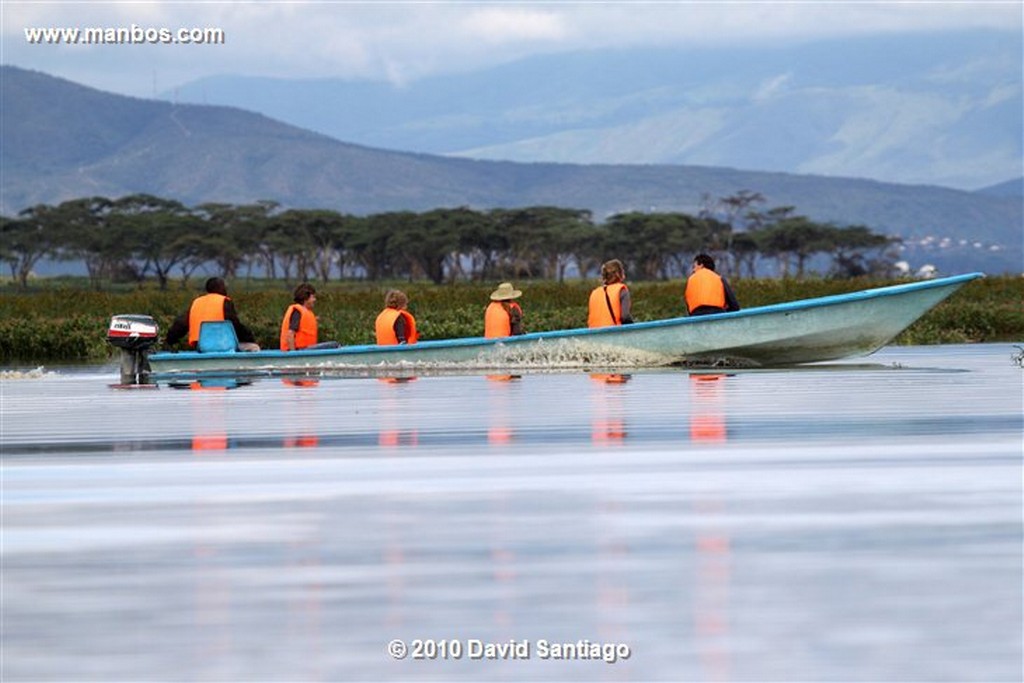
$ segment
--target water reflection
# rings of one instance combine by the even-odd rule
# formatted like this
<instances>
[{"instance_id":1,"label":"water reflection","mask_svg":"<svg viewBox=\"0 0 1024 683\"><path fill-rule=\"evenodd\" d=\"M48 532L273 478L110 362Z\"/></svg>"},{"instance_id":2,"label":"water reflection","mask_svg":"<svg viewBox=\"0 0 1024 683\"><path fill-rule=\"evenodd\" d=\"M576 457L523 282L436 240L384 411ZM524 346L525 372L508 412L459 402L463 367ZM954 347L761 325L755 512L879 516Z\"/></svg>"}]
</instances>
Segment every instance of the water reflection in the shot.
<instances>
[{"instance_id":1,"label":"water reflection","mask_svg":"<svg viewBox=\"0 0 1024 683\"><path fill-rule=\"evenodd\" d=\"M209 378L211 379L194 380L187 383L174 383L169 386L175 389L194 392L190 399L190 410L193 433L191 449L195 455L200 456L225 451L230 447L226 426L226 407L224 402L216 395L251 383L227 378Z\"/></svg>"},{"instance_id":2,"label":"water reflection","mask_svg":"<svg viewBox=\"0 0 1024 683\"><path fill-rule=\"evenodd\" d=\"M591 373L590 378L595 382L594 386L599 388L592 392L593 402L593 413L591 439L595 444L606 445L619 445L628 437L625 421L623 417L625 410L622 404L623 396L616 388L629 382L632 378L630 374L607 373Z\"/></svg>"},{"instance_id":3,"label":"water reflection","mask_svg":"<svg viewBox=\"0 0 1024 683\"><path fill-rule=\"evenodd\" d=\"M172 381L167 383L167 387L177 390L200 391L223 391L235 389L253 384L253 380L240 379L236 378L216 377L218 378L207 378L195 379L184 381Z\"/></svg>"},{"instance_id":4,"label":"water reflection","mask_svg":"<svg viewBox=\"0 0 1024 683\"><path fill-rule=\"evenodd\" d=\"M187 680L513 680L1019 680L1021 659L1020 368L1006 362L1007 350L970 349L886 352L887 365L781 371L636 371L631 376L525 373L522 377L432 376L385 382L365 377L292 382L262 377L246 388L185 383L171 391L113 392L102 375L3 382L4 618L15 637L5 641L3 680L151 679L168 670ZM384 651L390 638L477 637L496 642L542 637L628 643L634 656L615 665L545 661L394 661Z\"/></svg>"},{"instance_id":5,"label":"water reflection","mask_svg":"<svg viewBox=\"0 0 1024 683\"><path fill-rule=\"evenodd\" d=\"M389 449L404 448L415 448L419 442L418 430L414 427L410 427L408 419L405 413L407 401L403 399L403 393L410 383L418 379L414 376L377 377L378 385L381 390L379 411L380 415L380 427L378 433L378 445ZM390 452L386 454L393 456L399 453Z\"/></svg>"},{"instance_id":6,"label":"water reflection","mask_svg":"<svg viewBox=\"0 0 1024 683\"><path fill-rule=\"evenodd\" d=\"M318 398L312 390L319 388L320 382L318 378L302 377L282 378L282 385L295 390L295 395L289 396L289 400L282 401L282 422L287 432L282 441L282 446L286 448L314 448L320 445L318 420L315 411Z\"/></svg>"},{"instance_id":7,"label":"water reflection","mask_svg":"<svg viewBox=\"0 0 1024 683\"><path fill-rule=\"evenodd\" d=\"M300 388L310 388L319 386L321 380L314 378L282 378L282 385Z\"/></svg>"},{"instance_id":8,"label":"water reflection","mask_svg":"<svg viewBox=\"0 0 1024 683\"><path fill-rule=\"evenodd\" d=\"M725 374L714 374L693 373L689 374L691 406L689 422L690 441L701 443L725 443L728 439L724 386Z\"/></svg>"},{"instance_id":9,"label":"water reflection","mask_svg":"<svg viewBox=\"0 0 1024 683\"><path fill-rule=\"evenodd\" d=\"M718 681L732 680L730 651L731 543L725 522L725 507L720 499L699 499L694 502L694 511L698 526L696 538L695 589L693 618L697 650L705 680Z\"/></svg>"},{"instance_id":10,"label":"water reflection","mask_svg":"<svg viewBox=\"0 0 1024 683\"><path fill-rule=\"evenodd\" d=\"M504 446L513 442L515 435L512 425L512 416L515 411L511 393L515 388L522 376L510 374L484 376L487 383L487 440L490 445L499 446Z\"/></svg>"}]
</instances>

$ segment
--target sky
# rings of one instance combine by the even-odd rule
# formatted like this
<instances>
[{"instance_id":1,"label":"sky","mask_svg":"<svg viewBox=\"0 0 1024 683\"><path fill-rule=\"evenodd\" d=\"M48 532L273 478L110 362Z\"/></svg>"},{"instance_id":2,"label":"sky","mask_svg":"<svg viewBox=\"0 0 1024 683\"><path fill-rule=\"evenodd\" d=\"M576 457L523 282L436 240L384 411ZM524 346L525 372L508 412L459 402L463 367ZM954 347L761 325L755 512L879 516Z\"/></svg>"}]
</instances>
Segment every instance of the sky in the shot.
<instances>
[{"instance_id":1,"label":"sky","mask_svg":"<svg viewBox=\"0 0 1024 683\"><path fill-rule=\"evenodd\" d=\"M774 1L632 2L373 2L219 2L215 1L109 2L4 0L0 5L0 63L36 70L111 92L147 98L206 76L223 75L387 81L400 86L424 77L484 68L532 55L611 47L710 47L785 44L901 32L930 32L977 28L1022 32L1022 0L971 0L967 2ZM26 31L46 29L134 29L142 44L73 45L29 42ZM145 43L147 31L193 29L218 29L225 40L217 44Z\"/></svg>"}]
</instances>

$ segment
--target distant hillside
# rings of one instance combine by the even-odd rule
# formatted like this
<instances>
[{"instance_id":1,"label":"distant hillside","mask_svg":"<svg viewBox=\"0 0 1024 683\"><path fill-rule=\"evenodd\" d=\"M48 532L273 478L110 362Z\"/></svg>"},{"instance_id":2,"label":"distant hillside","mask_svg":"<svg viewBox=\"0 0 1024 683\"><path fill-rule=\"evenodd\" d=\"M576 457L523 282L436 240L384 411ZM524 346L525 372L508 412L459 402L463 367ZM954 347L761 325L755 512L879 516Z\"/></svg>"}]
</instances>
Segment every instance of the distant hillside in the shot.
<instances>
[{"instance_id":1,"label":"distant hillside","mask_svg":"<svg viewBox=\"0 0 1024 683\"><path fill-rule=\"evenodd\" d=\"M901 33L772 46L756 44L728 48L685 45L674 48L603 49L536 56L490 68L428 78L400 84L334 79L289 80L225 75L203 79L161 94L171 101L236 106L343 140L380 148L505 161L595 164L685 164L807 174L863 177L890 182L939 185L969 190L1019 175L1022 155L1022 49L1020 32L966 30L946 33Z\"/></svg>"},{"instance_id":2,"label":"distant hillside","mask_svg":"<svg viewBox=\"0 0 1024 683\"><path fill-rule=\"evenodd\" d=\"M1011 180L977 190L978 193L997 197L1008 197L1020 199L1024 199L1024 177Z\"/></svg>"},{"instance_id":3,"label":"distant hillside","mask_svg":"<svg viewBox=\"0 0 1024 683\"><path fill-rule=\"evenodd\" d=\"M925 243L924 250L946 239L947 249L920 257L952 270L1020 271L1022 204L1014 199L928 186L904 186L863 180L755 172L694 166L529 164L477 161L379 150L344 143L237 109L156 102L107 94L35 72L7 66L0 68L0 166L3 170L0 211L9 216L35 203L55 203L75 197L97 195L115 197L140 191L193 204L211 201L242 203L271 198L289 207L330 208L358 214L464 205L476 208L552 205L590 209L599 220L610 214L627 210L697 211L703 195L724 197L745 189L763 193L770 206L790 205L813 219L868 226L877 231Z\"/></svg>"}]
</instances>

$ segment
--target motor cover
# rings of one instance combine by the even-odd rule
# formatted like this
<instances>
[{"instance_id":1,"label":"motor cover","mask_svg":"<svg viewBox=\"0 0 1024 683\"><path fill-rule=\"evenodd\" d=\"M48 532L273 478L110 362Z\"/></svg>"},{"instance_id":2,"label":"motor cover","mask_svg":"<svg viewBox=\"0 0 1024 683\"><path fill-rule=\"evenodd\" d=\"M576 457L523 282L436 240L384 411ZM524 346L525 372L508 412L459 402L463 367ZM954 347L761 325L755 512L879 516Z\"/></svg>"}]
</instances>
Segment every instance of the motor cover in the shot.
<instances>
[{"instance_id":1,"label":"motor cover","mask_svg":"<svg viewBox=\"0 0 1024 683\"><path fill-rule=\"evenodd\" d=\"M134 314L118 314L111 318L106 341L116 347L128 350L142 350L147 349L157 343L159 328L155 320L150 315Z\"/></svg>"}]
</instances>

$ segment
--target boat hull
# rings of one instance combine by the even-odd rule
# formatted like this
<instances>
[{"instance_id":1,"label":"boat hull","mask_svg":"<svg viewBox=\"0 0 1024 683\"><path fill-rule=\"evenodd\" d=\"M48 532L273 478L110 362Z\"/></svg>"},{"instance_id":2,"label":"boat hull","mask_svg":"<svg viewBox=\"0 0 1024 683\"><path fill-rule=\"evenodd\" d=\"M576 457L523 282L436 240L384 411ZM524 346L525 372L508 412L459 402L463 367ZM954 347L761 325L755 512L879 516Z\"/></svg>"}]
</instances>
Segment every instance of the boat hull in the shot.
<instances>
[{"instance_id":1,"label":"boat hull","mask_svg":"<svg viewBox=\"0 0 1024 683\"><path fill-rule=\"evenodd\" d=\"M153 354L148 358L154 376L221 374L284 374L323 371L412 369L416 368L481 370L519 368L651 367L682 364L751 367L785 366L867 355L884 345L967 282L983 275L975 273L947 278L905 284L707 316L676 318L607 328L560 330L499 339L473 338L421 342L414 345L390 346L363 345L321 350L287 352L275 351L215 353L182 352Z\"/></svg>"}]
</instances>

